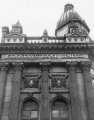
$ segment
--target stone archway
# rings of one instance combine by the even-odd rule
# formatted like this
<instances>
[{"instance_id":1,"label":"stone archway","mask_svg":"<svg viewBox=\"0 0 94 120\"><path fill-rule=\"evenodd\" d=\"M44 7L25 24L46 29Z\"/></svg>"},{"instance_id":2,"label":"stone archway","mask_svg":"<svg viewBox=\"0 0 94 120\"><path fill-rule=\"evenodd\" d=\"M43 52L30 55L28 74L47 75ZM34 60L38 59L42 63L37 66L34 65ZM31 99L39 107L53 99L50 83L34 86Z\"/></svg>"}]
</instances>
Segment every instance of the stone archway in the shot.
<instances>
[{"instance_id":1,"label":"stone archway","mask_svg":"<svg viewBox=\"0 0 94 120\"><path fill-rule=\"evenodd\" d=\"M51 120L69 120L69 104L67 99L62 97L63 96L58 96L54 98L51 102L51 115L50 113L51 117L50 116Z\"/></svg>"},{"instance_id":2,"label":"stone archway","mask_svg":"<svg viewBox=\"0 0 94 120\"><path fill-rule=\"evenodd\" d=\"M38 102L31 98L26 99L24 102L23 102L21 114L21 120L38 120L39 118L39 106Z\"/></svg>"}]
</instances>

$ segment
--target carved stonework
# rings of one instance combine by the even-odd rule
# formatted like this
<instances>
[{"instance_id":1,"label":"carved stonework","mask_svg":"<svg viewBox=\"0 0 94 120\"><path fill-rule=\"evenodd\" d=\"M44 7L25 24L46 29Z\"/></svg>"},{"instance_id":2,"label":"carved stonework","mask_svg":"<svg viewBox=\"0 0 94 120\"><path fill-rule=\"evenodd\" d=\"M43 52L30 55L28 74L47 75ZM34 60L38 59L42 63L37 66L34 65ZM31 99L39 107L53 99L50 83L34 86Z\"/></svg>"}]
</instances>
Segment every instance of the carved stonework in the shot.
<instances>
[{"instance_id":1,"label":"carved stonework","mask_svg":"<svg viewBox=\"0 0 94 120\"><path fill-rule=\"evenodd\" d=\"M57 73L58 74L50 75L50 88L68 88L68 77L69 77L68 73L62 73L61 75Z\"/></svg>"},{"instance_id":2,"label":"carved stonework","mask_svg":"<svg viewBox=\"0 0 94 120\"><path fill-rule=\"evenodd\" d=\"M79 67L83 70L81 71L86 71L90 72L90 70L92 63L89 61L85 62L81 62L81 66Z\"/></svg>"},{"instance_id":3,"label":"carved stonework","mask_svg":"<svg viewBox=\"0 0 94 120\"><path fill-rule=\"evenodd\" d=\"M21 61L21 64L20 62L16 63L18 62L13 62L12 64L15 70L22 70L22 69L24 65Z\"/></svg>"},{"instance_id":4,"label":"carved stonework","mask_svg":"<svg viewBox=\"0 0 94 120\"><path fill-rule=\"evenodd\" d=\"M69 71L76 71L77 62L76 61L74 62L66 62L68 70Z\"/></svg>"},{"instance_id":5,"label":"carved stonework","mask_svg":"<svg viewBox=\"0 0 94 120\"><path fill-rule=\"evenodd\" d=\"M0 67L1 71L7 71L8 69L9 63L0 63Z\"/></svg>"},{"instance_id":6,"label":"carved stonework","mask_svg":"<svg viewBox=\"0 0 94 120\"><path fill-rule=\"evenodd\" d=\"M37 76L32 76L32 75L28 77L24 77L23 79L24 83L24 88L39 88L39 79L41 79Z\"/></svg>"},{"instance_id":7,"label":"carved stonework","mask_svg":"<svg viewBox=\"0 0 94 120\"><path fill-rule=\"evenodd\" d=\"M52 63L48 62L40 62L41 71L48 71L49 69L49 65Z\"/></svg>"},{"instance_id":8,"label":"carved stonework","mask_svg":"<svg viewBox=\"0 0 94 120\"><path fill-rule=\"evenodd\" d=\"M83 49L87 49L88 45L87 47L87 43L83 43L79 44L81 43L73 44L65 44L67 43L60 44L62 43L55 44L51 44L47 43L41 44L42 43L38 44L30 44L25 43L21 44L17 45L19 44L3 44L1 45L0 43L0 53L2 54L6 52L7 54L10 53L8 54L13 53L18 53L16 54L21 53L25 53L23 54L28 53L33 53L33 54L37 53L40 54L38 53L42 54L40 53L44 54L44 52L47 53L53 52L53 50L54 48L54 51L59 50L66 50L67 48L71 50L75 48L80 49L78 50ZM63 37L62 40L64 39ZM38 51L41 50L43 51Z\"/></svg>"}]
</instances>

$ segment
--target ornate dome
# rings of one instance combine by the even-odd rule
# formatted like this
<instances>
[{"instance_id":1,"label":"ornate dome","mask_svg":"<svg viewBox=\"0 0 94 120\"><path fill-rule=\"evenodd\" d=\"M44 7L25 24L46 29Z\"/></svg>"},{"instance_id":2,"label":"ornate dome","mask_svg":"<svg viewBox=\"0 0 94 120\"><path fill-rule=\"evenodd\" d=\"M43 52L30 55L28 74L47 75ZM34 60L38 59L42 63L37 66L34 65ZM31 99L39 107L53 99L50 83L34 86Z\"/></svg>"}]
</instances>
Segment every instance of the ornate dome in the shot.
<instances>
[{"instance_id":1,"label":"ornate dome","mask_svg":"<svg viewBox=\"0 0 94 120\"><path fill-rule=\"evenodd\" d=\"M88 31L89 32L90 31L89 28L86 23L74 9L74 6L71 4L66 4L64 8L64 13L63 14L60 18L57 24L56 31L62 28L67 24L73 21L78 22L80 22Z\"/></svg>"},{"instance_id":2,"label":"ornate dome","mask_svg":"<svg viewBox=\"0 0 94 120\"><path fill-rule=\"evenodd\" d=\"M16 24L12 25L12 29L11 32L13 33L17 33L22 34L23 30L23 29L19 21L17 21Z\"/></svg>"}]
</instances>

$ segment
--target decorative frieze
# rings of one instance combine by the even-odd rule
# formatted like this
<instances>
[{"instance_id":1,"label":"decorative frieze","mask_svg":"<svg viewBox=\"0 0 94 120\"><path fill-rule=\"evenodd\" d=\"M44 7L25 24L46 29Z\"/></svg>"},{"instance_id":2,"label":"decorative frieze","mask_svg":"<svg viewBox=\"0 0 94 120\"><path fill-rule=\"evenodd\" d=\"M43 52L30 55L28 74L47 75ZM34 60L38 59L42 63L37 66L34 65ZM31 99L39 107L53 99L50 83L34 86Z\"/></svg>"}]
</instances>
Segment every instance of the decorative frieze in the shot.
<instances>
[{"instance_id":1,"label":"decorative frieze","mask_svg":"<svg viewBox=\"0 0 94 120\"><path fill-rule=\"evenodd\" d=\"M8 55L9 54L3 55L1 57L1 61L10 62L18 62L19 59L19 62L37 62L44 63L47 62L45 63L50 62L77 62L75 61L79 62L84 61L89 61L88 54L42 54L44 55L40 54L10 54Z\"/></svg>"},{"instance_id":2,"label":"decorative frieze","mask_svg":"<svg viewBox=\"0 0 94 120\"><path fill-rule=\"evenodd\" d=\"M21 43L17 44L19 43L14 43L10 44L12 43L9 44L5 43L3 44L4 43L0 44L0 53L3 54L3 53L6 54L16 54L14 53L21 54L26 54L28 53L33 54L38 53L36 54L43 53L41 54L47 53L45 54L53 52L57 53L57 50L61 50L61 51L65 50L66 52L66 50L70 51L68 50L72 51L70 50L74 51L74 48L76 51L80 50L84 51L86 50L87 52L88 48L89 45L89 47L93 47L93 44L88 43L88 46L87 44L87 43L62 43L64 44L59 43L55 44L57 43L50 43L52 44L47 43L35 44Z\"/></svg>"},{"instance_id":3,"label":"decorative frieze","mask_svg":"<svg viewBox=\"0 0 94 120\"><path fill-rule=\"evenodd\" d=\"M66 58L83 58L88 59L88 54L5 54L0 57L3 59L12 58L10 59L17 58L32 58L45 59L53 59Z\"/></svg>"}]
</instances>

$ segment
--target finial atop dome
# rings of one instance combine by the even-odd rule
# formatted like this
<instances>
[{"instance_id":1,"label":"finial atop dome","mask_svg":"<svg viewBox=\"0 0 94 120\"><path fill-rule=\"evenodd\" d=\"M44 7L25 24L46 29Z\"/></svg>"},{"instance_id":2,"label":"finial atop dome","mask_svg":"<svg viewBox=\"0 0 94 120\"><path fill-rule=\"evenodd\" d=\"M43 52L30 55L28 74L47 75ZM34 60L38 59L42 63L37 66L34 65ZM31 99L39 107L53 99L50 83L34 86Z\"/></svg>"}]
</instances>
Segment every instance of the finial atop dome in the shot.
<instances>
[{"instance_id":1,"label":"finial atop dome","mask_svg":"<svg viewBox=\"0 0 94 120\"><path fill-rule=\"evenodd\" d=\"M64 7L64 12L66 12L73 9L74 7L74 5L68 3L68 5L67 3Z\"/></svg>"},{"instance_id":2,"label":"finial atop dome","mask_svg":"<svg viewBox=\"0 0 94 120\"><path fill-rule=\"evenodd\" d=\"M43 36L48 36L48 33L46 29L43 31Z\"/></svg>"},{"instance_id":3,"label":"finial atop dome","mask_svg":"<svg viewBox=\"0 0 94 120\"><path fill-rule=\"evenodd\" d=\"M46 29L43 31L43 36L42 37L44 42L47 42L48 38L48 33Z\"/></svg>"},{"instance_id":4,"label":"finial atop dome","mask_svg":"<svg viewBox=\"0 0 94 120\"><path fill-rule=\"evenodd\" d=\"M11 32L16 33L22 34L23 30L22 26L18 20L16 23L17 24L12 25L12 29Z\"/></svg>"},{"instance_id":5,"label":"finial atop dome","mask_svg":"<svg viewBox=\"0 0 94 120\"><path fill-rule=\"evenodd\" d=\"M20 21L18 20L15 25L17 26L21 26Z\"/></svg>"}]
</instances>

